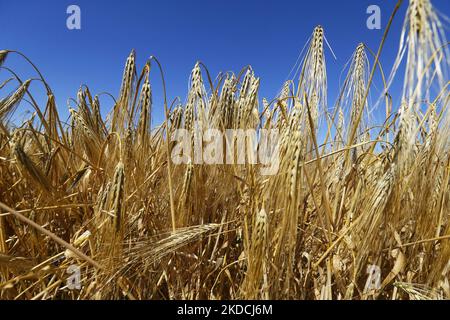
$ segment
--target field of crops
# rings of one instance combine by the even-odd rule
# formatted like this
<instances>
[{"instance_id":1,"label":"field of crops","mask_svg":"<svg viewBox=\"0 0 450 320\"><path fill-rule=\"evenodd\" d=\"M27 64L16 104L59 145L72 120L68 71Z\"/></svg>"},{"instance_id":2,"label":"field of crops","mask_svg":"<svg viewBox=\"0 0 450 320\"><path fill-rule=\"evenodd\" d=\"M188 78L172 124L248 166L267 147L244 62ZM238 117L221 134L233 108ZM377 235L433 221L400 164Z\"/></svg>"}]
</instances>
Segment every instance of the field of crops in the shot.
<instances>
[{"instance_id":1,"label":"field of crops","mask_svg":"<svg viewBox=\"0 0 450 320\"><path fill-rule=\"evenodd\" d=\"M55 101L55 95L39 68L25 52L0 50L0 75L7 78L0 86L0 299L400 299L450 299L450 145L449 78L450 56L444 28L430 0L408 0L401 5L409 7L404 18L394 9L378 49L359 44L345 69L340 95L335 104L327 105L327 77L340 77L326 72L324 30L319 26L313 30L296 78L283 83L278 97L264 99L257 94L261 81L249 66L235 74L210 75L204 63L197 63L192 70L186 104L165 95L165 100L153 105L151 80L164 82L164 68L154 56L143 66L136 65L136 53L132 51L126 61L120 91L117 96L96 95L83 85L71 103L69 123L61 121ZM219 164L191 161L181 164L173 162L175 143L171 138L178 129L205 131L212 128L219 130L274 130L278 131L277 170L271 174L261 174L262 163L237 162ZM395 66L383 66L380 62L386 37L399 37L400 45ZM35 78L23 79L8 62L11 55L25 59L35 71ZM16 111L25 105L33 110L32 116L22 124L11 121ZM404 19L402 35L389 33L393 19ZM152 127L152 114L162 110L167 120ZM381 95L371 99L374 78L382 81ZM394 83L402 88L400 105L391 98ZM34 98L38 87L46 93L47 100ZM115 101L112 110L105 110L103 101ZM383 117L372 117L371 112L375 107ZM188 143L195 144L193 134Z\"/></svg>"}]
</instances>

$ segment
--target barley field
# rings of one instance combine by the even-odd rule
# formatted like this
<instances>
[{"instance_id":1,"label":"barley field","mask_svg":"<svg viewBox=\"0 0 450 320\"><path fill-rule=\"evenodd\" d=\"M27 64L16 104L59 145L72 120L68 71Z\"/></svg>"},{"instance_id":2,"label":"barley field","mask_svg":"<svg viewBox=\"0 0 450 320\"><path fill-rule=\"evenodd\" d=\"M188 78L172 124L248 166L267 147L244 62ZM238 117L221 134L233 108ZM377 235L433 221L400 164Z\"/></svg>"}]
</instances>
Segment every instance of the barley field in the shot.
<instances>
[{"instance_id":1,"label":"barley field","mask_svg":"<svg viewBox=\"0 0 450 320\"><path fill-rule=\"evenodd\" d=\"M258 71L248 67L235 74L210 75L204 63L196 63L190 76L186 104L164 94L164 102L152 105L152 81L164 81L164 64L152 55L144 66L137 66L134 50L126 59L120 92L108 98L82 86L71 103L69 122L61 120L51 86L46 83L45 74L23 51L0 50L0 73L8 79L0 85L0 299L226 299L363 300L382 299L405 300L450 298L450 152L449 73L450 58L444 23L429 0L409 0L398 3L388 22L378 49L359 44L346 66L339 97L332 106L327 103L327 77L340 77L326 72L324 29L318 25L312 32L296 78L280 84L279 95L273 98L260 98ZM261 164L210 165L193 163L178 165L172 162L174 143L169 138L176 129L192 130L195 124L202 128L231 129L277 129L279 133L279 171L272 175L260 175ZM379 63L387 37L399 37L398 57L392 67ZM13 55L26 60L35 71L35 78L23 79L8 62ZM32 116L21 124L11 121L14 113L25 104L32 109ZM47 99L36 99L29 85L38 81ZM402 35L390 33L391 22L404 19ZM382 79L381 95L371 99L374 78ZM152 126L152 113L164 111L165 121ZM394 83L400 87L401 104L391 97ZM74 266L79 270L79 286L71 288ZM115 103L111 111L105 113L102 104L109 99ZM408 7L405 18L398 13L400 5ZM373 108L381 111L382 117L370 117ZM5 90L13 83L17 85L15 91Z\"/></svg>"}]
</instances>

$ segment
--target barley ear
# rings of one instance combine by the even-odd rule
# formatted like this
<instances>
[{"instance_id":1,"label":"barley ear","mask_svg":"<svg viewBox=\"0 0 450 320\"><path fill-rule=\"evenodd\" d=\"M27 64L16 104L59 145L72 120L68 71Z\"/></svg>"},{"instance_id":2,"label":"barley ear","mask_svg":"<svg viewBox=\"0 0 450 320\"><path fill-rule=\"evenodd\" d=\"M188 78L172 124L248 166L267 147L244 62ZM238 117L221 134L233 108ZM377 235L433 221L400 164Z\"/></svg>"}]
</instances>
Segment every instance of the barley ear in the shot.
<instances>
[{"instance_id":1,"label":"barley ear","mask_svg":"<svg viewBox=\"0 0 450 320\"><path fill-rule=\"evenodd\" d=\"M8 55L8 51L4 50L1 50L0 53L0 67L2 67L2 66L6 60L6 59Z\"/></svg>"}]
</instances>

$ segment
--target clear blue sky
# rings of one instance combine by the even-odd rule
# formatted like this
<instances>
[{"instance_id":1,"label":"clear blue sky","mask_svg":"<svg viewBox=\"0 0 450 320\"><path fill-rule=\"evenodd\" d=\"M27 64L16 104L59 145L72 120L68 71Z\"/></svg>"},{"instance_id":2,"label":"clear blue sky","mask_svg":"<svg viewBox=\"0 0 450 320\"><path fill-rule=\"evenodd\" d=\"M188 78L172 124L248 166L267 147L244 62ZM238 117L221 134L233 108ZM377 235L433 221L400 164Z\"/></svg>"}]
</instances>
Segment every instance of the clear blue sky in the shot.
<instances>
[{"instance_id":1,"label":"clear blue sky","mask_svg":"<svg viewBox=\"0 0 450 320\"><path fill-rule=\"evenodd\" d=\"M0 49L17 49L28 55L39 67L56 94L59 108L66 117L66 99L75 96L80 84L86 83L94 94L105 90L117 96L125 60L131 50L135 48L140 68L151 54L157 56L163 65L170 100L179 95L184 102L190 72L196 61L200 60L205 63L213 76L222 71L238 71L245 66L250 64L261 79L260 98L265 97L271 98L276 94L295 62L299 53L316 25L324 26L326 36L337 57L335 62L329 49L326 50L330 106L335 102L342 69L359 42L365 42L373 51L377 49L383 30L367 30L366 25L366 8L373 3L382 8L382 27L384 28L395 4L396 0L366 0L260 1L248 0L154 1L58 0L24 1L0 0ZM407 3L405 0L401 11L396 18L382 57L383 66L388 72L392 65L398 46L400 31ZM71 4L79 5L81 9L82 30L71 30L66 29L66 8ZM153 78L155 124L162 118L161 89L159 78L155 72ZM12 56L6 63L25 78L32 75L30 68ZM435 7L445 15L450 15L450 0L433 0ZM105 97L103 106L110 107L110 101ZM38 84L34 84L34 90L38 89ZM0 79L6 76L1 72Z\"/></svg>"}]
</instances>

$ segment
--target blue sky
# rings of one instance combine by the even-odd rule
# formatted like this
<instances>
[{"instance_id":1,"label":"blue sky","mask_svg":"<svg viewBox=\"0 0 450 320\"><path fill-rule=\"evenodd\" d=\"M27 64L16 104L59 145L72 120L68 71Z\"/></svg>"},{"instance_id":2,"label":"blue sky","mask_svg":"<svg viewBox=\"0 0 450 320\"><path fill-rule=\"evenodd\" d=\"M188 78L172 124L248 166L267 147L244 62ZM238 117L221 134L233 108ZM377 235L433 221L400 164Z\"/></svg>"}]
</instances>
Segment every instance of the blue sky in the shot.
<instances>
[{"instance_id":1,"label":"blue sky","mask_svg":"<svg viewBox=\"0 0 450 320\"><path fill-rule=\"evenodd\" d=\"M368 5L375 4L381 7L383 29L386 25L396 0L373 0L259 1L249 0L203 1L153 1L59 0L23 1L0 0L0 49L17 49L29 56L42 71L56 95L58 106L63 116L67 116L66 100L70 97L75 97L80 84L87 84L93 93L107 91L116 96L119 90L124 63L131 49L136 49L139 68L150 55L155 55L162 62L166 78L169 100L179 96L185 101L190 71L198 59L204 62L213 76L222 71L237 71L249 64L261 79L260 98L265 97L271 98L277 93L295 62L299 53L316 25L323 25L326 37L337 57L336 61L327 47L326 53L329 90L329 104L333 104L337 96L340 76L344 66L359 42L364 42L376 52L383 30L367 30L366 25ZM390 33L381 61L388 74L397 51L400 32L407 3L405 0ZM81 7L82 30L67 30L66 25L66 9L71 3ZM162 118L161 89L159 77L154 72L152 80L154 95L154 122L158 123ZM32 70L17 57L10 57L6 63L25 78L33 76ZM435 7L444 14L450 15L450 0L433 0ZM102 99L103 107L110 108L111 103L106 97ZM34 91L41 91L38 84L34 84ZM0 72L0 80L6 76Z\"/></svg>"}]
</instances>

